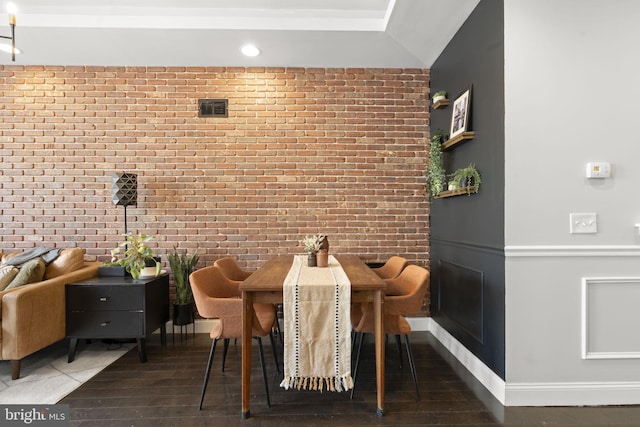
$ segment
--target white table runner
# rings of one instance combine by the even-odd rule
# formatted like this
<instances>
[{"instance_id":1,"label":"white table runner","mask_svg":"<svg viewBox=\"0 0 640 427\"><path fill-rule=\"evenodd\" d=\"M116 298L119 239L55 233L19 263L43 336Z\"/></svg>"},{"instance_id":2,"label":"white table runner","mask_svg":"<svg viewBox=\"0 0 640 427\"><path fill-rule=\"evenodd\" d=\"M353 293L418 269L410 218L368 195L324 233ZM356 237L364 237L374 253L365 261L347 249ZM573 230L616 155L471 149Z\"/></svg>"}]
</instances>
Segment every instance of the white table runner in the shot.
<instances>
[{"instance_id":1,"label":"white table runner","mask_svg":"<svg viewBox=\"0 0 640 427\"><path fill-rule=\"evenodd\" d=\"M284 345L284 379L280 386L286 389L292 388L310 390L346 391L354 387L351 375L351 331L350 312L351 284L346 274L335 257L329 256L329 266L325 268L307 267L307 256L294 256L294 261L283 285L283 307L285 324Z\"/></svg>"}]
</instances>

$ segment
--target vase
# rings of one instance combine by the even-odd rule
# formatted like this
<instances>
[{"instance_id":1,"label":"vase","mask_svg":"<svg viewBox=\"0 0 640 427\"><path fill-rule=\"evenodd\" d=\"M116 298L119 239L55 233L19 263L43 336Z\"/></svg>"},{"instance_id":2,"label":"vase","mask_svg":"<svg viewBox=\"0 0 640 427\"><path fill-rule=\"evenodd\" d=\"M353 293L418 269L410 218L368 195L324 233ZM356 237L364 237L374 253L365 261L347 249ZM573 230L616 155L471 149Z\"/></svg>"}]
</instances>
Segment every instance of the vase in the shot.
<instances>
[{"instance_id":1,"label":"vase","mask_svg":"<svg viewBox=\"0 0 640 427\"><path fill-rule=\"evenodd\" d=\"M317 266L317 257L315 253L310 253L308 256L308 265L309 267L313 267Z\"/></svg>"},{"instance_id":2,"label":"vase","mask_svg":"<svg viewBox=\"0 0 640 427\"><path fill-rule=\"evenodd\" d=\"M327 267L328 265L328 250L326 249L321 249L317 254L317 267Z\"/></svg>"},{"instance_id":3,"label":"vase","mask_svg":"<svg viewBox=\"0 0 640 427\"><path fill-rule=\"evenodd\" d=\"M321 244L320 249L324 249L328 251L329 249L329 247L328 236L324 235L324 238Z\"/></svg>"}]
</instances>

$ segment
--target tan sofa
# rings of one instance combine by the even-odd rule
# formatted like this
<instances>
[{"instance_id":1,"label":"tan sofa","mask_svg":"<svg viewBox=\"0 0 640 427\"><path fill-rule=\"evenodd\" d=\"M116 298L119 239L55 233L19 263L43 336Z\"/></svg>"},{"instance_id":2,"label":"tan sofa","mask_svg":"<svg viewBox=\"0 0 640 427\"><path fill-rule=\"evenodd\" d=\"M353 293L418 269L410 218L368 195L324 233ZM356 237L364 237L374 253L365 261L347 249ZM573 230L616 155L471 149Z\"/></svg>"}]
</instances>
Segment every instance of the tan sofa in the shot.
<instances>
[{"instance_id":1,"label":"tan sofa","mask_svg":"<svg viewBox=\"0 0 640 427\"><path fill-rule=\"evenodd\" d=\"M42 281L0 291L1 313L0 360L11 360L12 379L19 379L21 360L25 357L65 338L66 334L65 315L65 284L96 276L100 262L92 262L88 263L84 261L84 250L79 248L61 249L57 258L48 264Z\"/></svg>"}]
</instances>

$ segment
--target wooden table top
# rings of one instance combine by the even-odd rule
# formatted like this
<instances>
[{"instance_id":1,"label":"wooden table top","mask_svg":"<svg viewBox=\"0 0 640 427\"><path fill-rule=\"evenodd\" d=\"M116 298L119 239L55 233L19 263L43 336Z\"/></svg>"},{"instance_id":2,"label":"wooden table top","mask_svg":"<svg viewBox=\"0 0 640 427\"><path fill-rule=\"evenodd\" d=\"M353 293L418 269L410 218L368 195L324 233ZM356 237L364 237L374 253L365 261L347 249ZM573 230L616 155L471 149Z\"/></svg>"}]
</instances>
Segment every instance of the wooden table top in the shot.
<instances>
[{"instance_id":1,"label":"wooden table top","mask_svg":"<svg viewBox=\"0 0 640 427\"><path fill-rule=\"evenodd\" d=\"M293 260L293 255L282 255L271 259L258 269L240 285L240 290L250 292L265 292L282 291L283 283L291 267ZM341 265L350 281L351 285L353 291L365 291L386 290L386 283L376 274L358 257L354 255L334 255Z\"/></svg>"}]
</instances>

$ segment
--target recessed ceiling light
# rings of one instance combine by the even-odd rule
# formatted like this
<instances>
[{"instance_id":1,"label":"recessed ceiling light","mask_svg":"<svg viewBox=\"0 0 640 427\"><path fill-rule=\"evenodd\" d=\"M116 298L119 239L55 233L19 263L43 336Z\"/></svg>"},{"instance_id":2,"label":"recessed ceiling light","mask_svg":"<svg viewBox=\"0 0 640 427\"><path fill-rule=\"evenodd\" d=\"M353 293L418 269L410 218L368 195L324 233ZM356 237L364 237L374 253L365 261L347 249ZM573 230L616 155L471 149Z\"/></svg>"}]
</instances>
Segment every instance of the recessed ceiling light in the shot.
<instances>
[{"instance_id":1,"label":"recessed ceiling light","mask_svg":"<svg viewBox=\"0 0 640 427\"><path fill-rule=\"evenodd\" d=\"M245 56L254 57L259 55L260 54L260 50L255 46L251 44L247 44L247 45L242 46L241 51Z\"/></svg>"}]
</instances>

